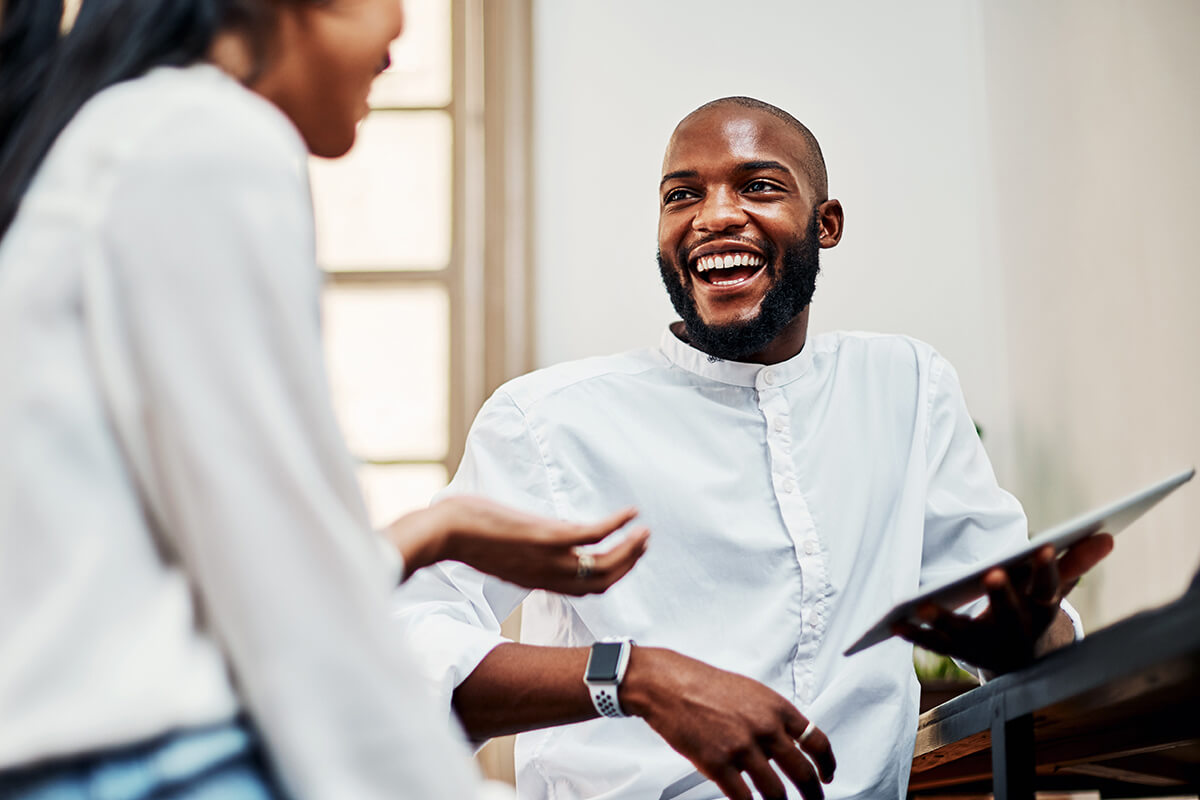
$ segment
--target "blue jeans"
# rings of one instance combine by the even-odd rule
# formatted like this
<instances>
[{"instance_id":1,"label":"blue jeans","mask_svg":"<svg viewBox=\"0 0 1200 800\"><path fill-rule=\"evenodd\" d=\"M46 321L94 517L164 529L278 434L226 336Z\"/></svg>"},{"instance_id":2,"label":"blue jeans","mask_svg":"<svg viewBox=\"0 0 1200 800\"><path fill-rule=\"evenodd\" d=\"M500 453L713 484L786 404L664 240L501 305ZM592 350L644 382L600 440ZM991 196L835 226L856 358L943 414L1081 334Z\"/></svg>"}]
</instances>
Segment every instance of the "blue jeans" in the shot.
<instances>
[{"instance_id":1,"label":"blue jeans","mask_svg":"<svg viewBox=\"0 0 1200 800\"><path fill-rule=\"evenodd\" d=\"M173 732L147 742L9 771L0 771L0 800L283 800L283 795L272 781L255 736L244 722L236 720L210 727Z\"/></svg>"}]
</instances>

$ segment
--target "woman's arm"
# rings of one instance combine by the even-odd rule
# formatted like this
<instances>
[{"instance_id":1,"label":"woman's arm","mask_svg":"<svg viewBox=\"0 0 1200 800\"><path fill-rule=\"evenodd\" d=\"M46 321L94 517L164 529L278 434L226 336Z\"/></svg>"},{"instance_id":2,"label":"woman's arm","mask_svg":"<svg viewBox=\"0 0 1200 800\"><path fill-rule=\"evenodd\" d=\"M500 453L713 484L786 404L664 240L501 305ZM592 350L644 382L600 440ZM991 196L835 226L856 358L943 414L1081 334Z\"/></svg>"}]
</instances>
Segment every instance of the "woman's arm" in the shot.
<instances>
[{"instance_id":1,"label":"woman's arm","mask_svg":"<svg viewBox=\"0 0 1200 800\"><path fill-rule=\"evenodd\" d=\"M634 519L637 510L623 510L593 524L575 524L519 512L480 497L454 496L438 501L432 507L403 516L384 531L403 556L407 575L440 560L457 560L519 586L574 595L602 592L625 575L645 551L649 531L639 527L608 551L595 555L586 575L581 573L577 547L596 544Z\"/></svg>"},{"instance_id":2,"label":"woman's arm","mask_svg":"<svg viewBox=\"0 0 1200 800\"><path fill-rule=\"evenodd\" d=\"M367 524L352 467L330 407L318 328L318 282L303 171L304 151L284 121L232 86L212 102L172 118L122 169L106 212L97 221L104 267L125 320L131 369L140 405L136 436L144 438L147 468L138 478L161 529L167 558L180 564L200 602L203 628L219 641L243 700L291 796L393 798L402 790L412 797L474 797L478 790L477 774L442 713L437 712L388 618L388 597L395 578Z\"/></svg>"}]
</instances>

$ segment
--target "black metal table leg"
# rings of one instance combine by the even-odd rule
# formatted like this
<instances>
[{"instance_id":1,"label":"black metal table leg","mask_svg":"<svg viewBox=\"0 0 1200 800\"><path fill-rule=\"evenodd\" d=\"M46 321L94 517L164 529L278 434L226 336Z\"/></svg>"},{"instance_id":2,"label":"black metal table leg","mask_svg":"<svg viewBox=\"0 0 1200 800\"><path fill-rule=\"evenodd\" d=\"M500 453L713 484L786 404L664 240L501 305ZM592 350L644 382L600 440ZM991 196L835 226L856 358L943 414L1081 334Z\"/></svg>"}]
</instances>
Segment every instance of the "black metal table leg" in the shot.
<instances>
[{"instance_id":1,"label":"black metal table leg","mask_svg":"<svg viewBox=\"0 0 1200 800\"><path fill-rule=\"evenodd\" d=\"M1006 704L1002 700L994 706L991 728L991 742L994 800L1034 800L1035 794L1034 784L1035 774L1034 725L1032 714L1025 714L1010 720L1005 709Z\"/></svg>"}]
</instances>

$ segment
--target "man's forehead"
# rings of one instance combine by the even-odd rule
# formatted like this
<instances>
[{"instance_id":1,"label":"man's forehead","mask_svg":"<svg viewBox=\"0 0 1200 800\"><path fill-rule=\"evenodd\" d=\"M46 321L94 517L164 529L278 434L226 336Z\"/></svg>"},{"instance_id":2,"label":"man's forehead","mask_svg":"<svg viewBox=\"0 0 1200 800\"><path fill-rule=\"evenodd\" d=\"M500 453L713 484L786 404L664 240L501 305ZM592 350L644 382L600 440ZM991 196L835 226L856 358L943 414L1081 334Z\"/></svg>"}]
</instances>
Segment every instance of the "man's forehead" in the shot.
<instances>
[{"instance_id":1,"label":"man's forehead","mask_svg":"<svg viewBox=\"0 0 1200 800\"><path fill-rule=\"evenodd\" d=\"M808 145L798 133L783 121L771 114L755 109L730 104L701 110L686 117L675 129L664 153L662 173L693 169L725 160L736 162L774 160L787 164L798 176L802 174L802 155Z\"/></svg>"}]
</instances>

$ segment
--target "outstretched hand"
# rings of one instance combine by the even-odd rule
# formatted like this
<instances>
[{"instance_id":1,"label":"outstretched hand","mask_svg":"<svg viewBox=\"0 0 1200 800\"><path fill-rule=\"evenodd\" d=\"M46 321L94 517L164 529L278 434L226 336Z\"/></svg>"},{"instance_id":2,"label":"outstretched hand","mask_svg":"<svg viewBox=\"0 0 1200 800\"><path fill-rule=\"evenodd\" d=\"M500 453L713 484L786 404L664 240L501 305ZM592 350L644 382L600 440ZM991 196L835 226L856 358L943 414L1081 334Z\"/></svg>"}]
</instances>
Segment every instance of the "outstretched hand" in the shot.
<instances>
[{"instance_id":1,"label":"outstretched hand","mask_svg":"<svg viewBox=\"0 0 1200 800\"><path fill-rule=\"evenodd\" d=\"M440 501L429 508L400 517L385 532L404 557L408 574L441 560L456 560L520 586L574 595L602 592L627 573L646 550L649 531L641 526L630 531L626 538L607 551L582 556L589 545L595 545L637 517L636 509L625 509L593 524L580 524L526 514L482 498L458 495Z\"/></svg>"},{"instance_id":2,"label":"outstretched hand","mask_svg":"<svg viewBox=\"0 0 1200 800\"><path fill-rule=\"evenodd\" d=\"M824 795L821 784L831 782L836 765L829 739L785 698L759 682L662 648L634 647L619 697L622 707L645 720L672 748L686 757L731 800L752 800L746 776L764 798L783 798L787 796L782 779L770 762L800 791L805 800L820 800Z\"/></svg>"},{"instance_id":3,"label":"outstretched hand","mask_svg":"<svg viewBox=\"0 0 1200 800\"><path fill-rule=\"evenodd\" d=\"M1112 535L1097 533L1073 545L1060 558L1056 558L1054 548L1049 545L1038 550L1029 561L1006 570L998 568L988 571L983 580L989 600L989 608L979 617L960 615L930 604L919 609L920 624L910 621L897 623L894 632L925 649L962 659L989 672L999 674L1022 668L1038 657L1071 641L1074 637L1067 629L1068 622L1059 605L1082 576L1111 552L1113 544ZM1052 626L1059 619L1059 627Z\"/></svg>"}]
</instances>

